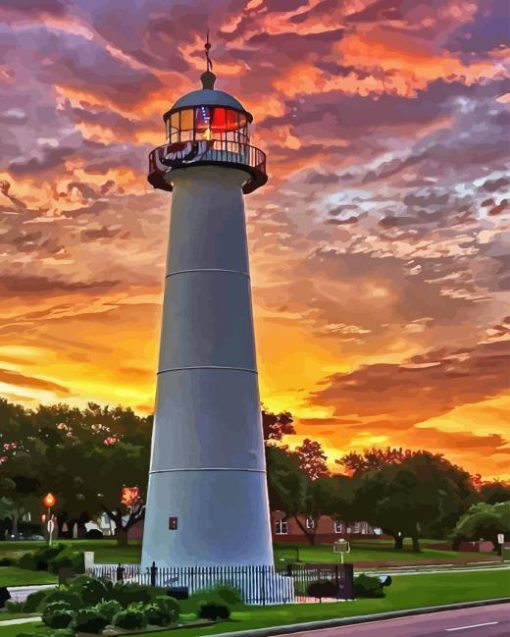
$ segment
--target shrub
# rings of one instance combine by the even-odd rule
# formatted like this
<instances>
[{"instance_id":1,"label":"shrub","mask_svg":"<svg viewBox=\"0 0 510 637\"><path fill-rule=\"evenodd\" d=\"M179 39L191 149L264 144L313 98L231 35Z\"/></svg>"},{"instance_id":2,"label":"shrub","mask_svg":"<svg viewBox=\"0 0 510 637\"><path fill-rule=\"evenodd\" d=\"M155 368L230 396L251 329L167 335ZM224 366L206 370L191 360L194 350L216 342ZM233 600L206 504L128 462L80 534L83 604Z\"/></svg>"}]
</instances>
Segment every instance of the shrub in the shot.
<instances>
[{"instance_id":1,"label":"shrub","mask_svg":"<svg viewBox=\"0 0 510 637\"><path fill-rule=\"evenodd\" d=\"M85 533L85 538L88 539L92 539L96 540L99 539L103 539L104 536L102 532L98 529L91 529Z\"/></svg>"},{"instance_id":2,"label":"shrub","mask_svg":"<svg viewBox=\"0 0 510 637\"><path fill-rule=\"evenodd\" d=\"M116 626L127 629L134 629L146 627L147 621L144 613L141 609L135 608L127 608L129 609L117 613L113 619L113 624Z\"/></svg>"},{"instance_id":3,"label":"shrub","mask_svg":"<svg viewBox=\"0 0 510 637\"><path fill-rule=\"evenodd\" d=\"M328 581L317 581L310 584L307 588L307 593L309 596L321 599L324 598L336 598L338 593L338 589L336 584L332 581L326 580Z\"/></svg>"},{"instance_id":4,"label":"shrub","mask_svg":"<svg viewBox=\"0 0 510 637\"><path fill-rule=\"evenodd\" d=\"M225 603L231 607L240 606L244 605L244 601L241 594L239 590L229 585L220 584L212 589L212 592L216 593Z\"/></svg>"},{"instance_id":5,"label":"shrub","mask_svg":"<svg viewBox=\"0 0 510 637\"><path fill-rule=\"evenodd\" d=\"M7 601L5 605L6 608L8 612L13 613L21 613L25 611L25 604L24 602L14 601Z\"/></svg>"},{"instance_id":6,"label":"shrub","mask_svg":"<svg viewBox=\"0 0 510 637\"><path fill-rule=\"evenodd\" d=\"M173 622L173 617L162 608L155 603L145 606L144 611L145 618L148 624L160 626L167 626Z\"/></svg>"},{"instance_id":7,"label":"shrub","mask_svg":"<svg viewBox=\"0 0 510 637\"><path fill-rule=\"evenodd\" d=\"M51 590L48 592L41 605L41 609L48 605L57 602L61 602L65 603L73 610L77 610L83 606L82 601L80 597L77 593L64 589L57 590Z\"/></svg>"},{"instance_id":8,"label":"shrub","mask_svg":"<svg viewBox=\"0 0 510 637\"><path fill-rule=\"evenodd\" d=\"M383 590L383 585L377 577L373 577L362 574L354 579L354 591L356 597L378 598L386 596Z\"/></svg>"},{"instance_id":9,"label":"shrub","mask_svg":"<svg viewBox=\"0 0 510 637\"><path fill-rule=\"evenodd\" d=\"M169 614L172 618L172 621L177 621L180 611L180 606L179 602L175 599L168 596L161 595L154 598L154 603L165 612Z\"/></svg>"},{"instance_id":10,"label":"shrub","mask_svg":"<svg viewBox=\"0 0 510 637\"><path fill-rule=\"evenodd\" d=\"M16 563L14 559L6 557L0 559L0 566L12 566Z\"/></svg>"},{"instance_id":11,"label":"shrub","mask_svg":"<svg viewBox=\"0 0 510 637\"><path fill-rule=\"evenodd\" d=\"M42 614L42 620L44 624L52 628L67 628L73 619L73 615L71 607L66 602L58 601L60 602L55 602L46 606Z\"/></svg>"},{"instance_id":12,"label":"shrub","mask_svg":"<svg viewBox=\"0 0 510 637\"><path fill-rule=\"evenodd\" d=\"M76 631L98 634L101 633L104 628L110 621L99 611L97 607L79 609L76 613L74 623L74 627Z\"/></svg>"},{"instance_id":13,"label":"shrub","mask_svg":"<svg viewBox=\"0 0 510 637\"><path fill-rule=\"evenodd\" d=\"M24 612L30 613L35 612L41 609L43 602L48 595L54 591L48 590L40 590L30 594L25 601L24 606Z\"/></svg>"},{"instance_id":14,"label":"shrub","mask_svg":"<svg viewBox=\"0 0 510 637\"><path fill-rule=\"evenodd\" d=\"M230 608L226 604L209 602L210 603L201 603L198 614L200 618L209 619L216 621L218 619L228 619L230 616Z\"/></svg>"},{"instance_id":15,"label":"shrub","mask_svg":"<svg viewBox=\"0 0 510 637\"><path fill-rule=\"evenodd\" d=\"M33 552L24 554L18 561L18 566L21 568L31 570L48 570L48 565L57 555L65 549L64 544L59 544L54 547L42 547Z\"/></svg>"},{"instance_id":16,"label":"shrub","mask_svg":"<svg viewBox=\"0 0 510 637\"><path fill-rule=\"evenodd\" d=\"M113 593L115 586L109 581L102 579L98 579L83 575L72 579L68 587L69 590L77 594L81 599L84 606L92 606L100 602L114 598Z\"/></svg>"},{"instance_id":17,"label":"shrub","mask_svg":"<svg viewBox=\"0 0 510 637\"><path fill-rule=\"evenodd\" d=\"M96 605L97 610L107 619L110 624L113 620L113 617L122 610L122 606L118 601L114 600L110 600L104 601Z\"/></svg>"},{"instance_id":18,"label":"shrub","mask_svg":"<svg viewBox=\"0 0 510 637\"><path fill-rule=\"evenodd\" d=\"M84 573L84 556L83 552L68 546L63 551L59 552L56 556L49 560L48 565L48 569L50 572L58 574L61 568L71 568L76 573Z\"/></svg>"},{"instance_id":19,"label":"shrub","mask_svg":"<svg viewBox=\"0 0 510 637\"><path fill-rule=\"evenodd\" d=\"M151 602L152 598L152 593L148 587L134 583L116 583L113 587L111 598L117 600L124 608L135 602L140 602L147 604Z\"/></svg>"}]
</instances>

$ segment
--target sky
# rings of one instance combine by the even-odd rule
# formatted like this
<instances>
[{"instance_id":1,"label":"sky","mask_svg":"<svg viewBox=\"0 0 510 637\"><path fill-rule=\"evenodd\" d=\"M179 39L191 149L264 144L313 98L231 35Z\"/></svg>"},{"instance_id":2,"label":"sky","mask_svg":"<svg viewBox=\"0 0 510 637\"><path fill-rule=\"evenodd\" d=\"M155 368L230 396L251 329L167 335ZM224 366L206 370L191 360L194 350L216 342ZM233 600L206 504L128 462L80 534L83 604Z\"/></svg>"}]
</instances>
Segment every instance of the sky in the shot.
<instances>
[{"instance_id":1,"label":"sky","mask_svg":"<svg viewBox=\"0 0 510 637\"><path fill-rule=\"evenodd\" d=\"M153 410L165 260L171 196L146 183L148 151L164 142L163 113L184 93L199 87L205 32L210 29L217 88L233 93L255 117L251 140L268 154L269 183L246 199L261 399L270 411L291 410L296 422L296 434L287 440L292 448L308 436L322 443L331 465L347 451L392 445L438 452L485 478L510 478L509 379L510 320L509 191L509 156L508 5L501 0L0 0L0 395L33 408L40 402L121 404L147 414Z\"/></svg>"}]
</instances>

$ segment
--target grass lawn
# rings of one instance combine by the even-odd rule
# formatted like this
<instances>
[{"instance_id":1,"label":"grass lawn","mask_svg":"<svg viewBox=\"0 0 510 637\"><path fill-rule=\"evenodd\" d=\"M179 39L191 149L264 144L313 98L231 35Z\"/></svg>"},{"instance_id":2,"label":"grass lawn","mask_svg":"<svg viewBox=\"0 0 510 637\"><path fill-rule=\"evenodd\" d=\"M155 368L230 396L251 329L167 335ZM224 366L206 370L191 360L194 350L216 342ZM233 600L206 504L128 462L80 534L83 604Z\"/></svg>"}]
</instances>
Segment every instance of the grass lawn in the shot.
<instances>
[{"instance_id":1,"label":"grass lawn","mask_svg":"<svg viewBox=\"0 0 510 637\"><path fill-rule=\"evenodd\" d=\"M259 628L301 622L328 619L411 608L416 608L460 602L506 597L510 595L510 576L508 572L496 572L427 574L418 576L400 575L394 578L391 586L386 589L386 597L382 599L366 599L353 602L344 602L304 604L264 607L250 607L241 611L234 612L230 621L205 628L182 629L177 633L170 630L157 633L158 637L172 637L179 635L186 637L198 637L202 635L212 635L224 632ZM13 637L32 628L33 624L17 626L0 627L0 637Z\"/></svg>"},{"instance_id":2,"label":"grass lawn","mask_svg":"<svg viewBox=\"0 0 510 637\"><path fill-rule=\"evenodd\" d=\"M10 586L27 585L48 584L55 583L58 579L56 575L43 571L32 571L15 567L0 567L0 586Z\"/></svg>"},{"instance_id":3,"label":"grass lawn","mask_svg":"<svg viewBox=\"0 0 510 637\"><path fill-rule=\"evenodd\" d=\"M495 555L487 555L429 548L428 544L433 544L435 540L423 540L422 545L422 552L417 554L411 552L410 547L406 546L402 552L393 550L393 542L388 540L368 540L353 540L352 549L348 559L352 562L411 562L427 560L433 560L438 562L454 560L458 558L473 561L480 561L484 559L494 559ZM105 540L61 540L65 544L85 550L94 551L96 563L103 564L131 563L136 564L140 562L141 550L141 543L133 540L128 547L118 547L115 540L103 539ZM299 557L301 561L321 563L335 562L339 561L339 556L333 553L331 545L299 545ZM0 557L19 557L23 554L45 544L43 541L0 542ZM295 560L297 554L296 547L276 544L274 549L276 566L282 560Z\"/></svg>"},{"instance_id":4,"label":"grass lawn","mask_svg":"<svg viewBox=\"0 0 510 637\"><path fill-rule=\"evenodd\" d=\"M467 561L481 561L485 559L494 559L495 555L485 556L479 553L471 553L429 548L424 541L421 553L413 553L407 545L402 551L394 550L392 542L363 540L354 540L351 545L351 551L347 560L354 563L361 562L418 562L427 560L442 561L446 562L458 560L460 558ZM313 546L299 545L299 560L305 562L327 563L340 561L340 556L333 553L332 545L319 545ZM285 545L275 545L274 553L276 565L281 560L295 560L297 556L297 547Z\"/></svg>"}]
</instances>

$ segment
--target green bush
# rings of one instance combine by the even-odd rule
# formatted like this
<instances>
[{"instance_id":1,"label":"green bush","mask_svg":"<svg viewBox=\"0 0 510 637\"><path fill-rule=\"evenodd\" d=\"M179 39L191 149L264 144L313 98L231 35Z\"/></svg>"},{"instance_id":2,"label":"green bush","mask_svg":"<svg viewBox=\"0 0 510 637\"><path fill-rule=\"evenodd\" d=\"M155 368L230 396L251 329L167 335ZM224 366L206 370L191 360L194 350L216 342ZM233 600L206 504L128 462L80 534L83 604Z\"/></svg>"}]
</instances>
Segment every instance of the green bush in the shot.
<instances>
[{"instance_id":1,"label":"green bush","mask_svg":"<svg viewBox=\"0 0 510 637\"><path fill-rule=\"evenodd\" d=\"M100 578L98 579L90 577L86 575L82 575L72 579L67 588L80 597L84 606L92 606L102 601L105 601L113 598L114 586L112 582Z\"/></svg>"},{"instance_id":2,"label":"green bush","mask_svg":"<svg viewBox=\"0 0 510 637\"><path fill-rule=\"evenodd\" d=\"M25 601L24 606L24 612L30 613L35 612L41 609L44 601L47 596L54 591L46 589L48 590L40 590L30 594Z\"/></svg>"},{"instance_id":3,"label":"green bush","mask_svg":"<svg viewBox=\"0 0 510 637\"><path fill-rule=\"evenodd\" d=\"M101 633L104 628L110 621L94 606L94 607L80 609L76 612L74 620L74 627L76 631L97 634Z\"/></svg>"},{"instance_id":4,"label":"green bush","mask_svg":"<svg viewBox=\"0 0 510 637\"><path fill-rule=\"evenodd\" d=\"M117 600L124 608L135 602L141 602L145 604L151 603L153 594L149 588L149 587L133 583L116 583L113 587L111 598Z\"/></svg>"},{"instance_id":5,"label":"green bush","mask_svg":"<svg viewBox=\"0 0 510 637\"><path fill-rule=\"evenodd\" d=\"M12 601L7 601L5 605L6 608L8 612L13 613L21 613L25 611L25 604L24 602Z\"/></svg>"},{"instance_id":6,"label":"green bush","mask_svg":"<svg viewBox=\"0 0 510 637\"><path fill-rule=\"evenodd\" d=\"M76 573L84 573L84 553L71 547L67 547L60 552L48 562L48 570L53 573L58 574L61 568L71 568Z\"/></svg>"},{"instance_id":7,"label":"green bush","mask_svg":"<svg viewBox=\"0 0 510 637\"><path fill-rule=\"evenodd\" d=\"M154 603L165 612L169 614L173 618L172 621L176 621L177 620L181 610L179 602L175 598L168 596L163 595L159 595L154 599Z\"/></svg>"},{"instance_id":8,"label":"green bush","mask_svg":"<svg viewBox=\"0 0 510 637\"><path fill-rule=\"evenodd\" d=\"M16 561L12 558L5 557L0 559L0 566L14 566L16 563Z\"/></svg>"},{"instance_id":9,"label":"green bush","mask_svg":"<svg viewBox=\"0 0 510 637\"><path fill-rule=\"evenodd\" d=\"M199 612L198 614L200 618L209 619L216 621L218 619L228 619L230 616L230 608L225 604L208 602L210 603L202 603L199 608Z\"/></svg>"},{"instance_id":10,"label":"green bush","mask_svg":"<svg viewBox=\"0 0 510 637\"><path fill-rule=\"evenodd\" d=\"M126 610L121 611L114 616L113 623L116 626L127 629L136 629L146 627L147 621L144 613L142 609L130 607Z\"/></svg>"},{"instance_id":11,"label":"green bush","mask_svg":"<svg viewBox=\"0 0 510 637\"><path fill-rule=\"evenodd\" d=\"M83 603L81 597L76 593L62 588L58 590L50 590L42 602L41 609L50 604L57 602L65 602L73 611L83 607Z\"/></svg>"},{"instance_id":12,"label":"green bush","mask_svg":"<svg viewBox=\"0 0 510 637\"><path fill-rule=\"evenodd\" d=\"M58 554L62 552L65 548L64 544L59 544L54 547L42 547L33 552L25 553L18 561L18 566L21 568L31 570L48 570L49 563L56 558Z\"/></svg>"},{"instance_id":13,"label":"green bush","mask_svg":"<svg viewBox=\"0 0 510 637\"><path fill-rule=\"evenodd\" d=\"M73 613L71 607L66 602L58 601L60 602L55 602L46 606L42 614L42 620L44 624L52 628L65 628L69 626L73 619Z\"/></svg>"},{"instance_id":14,"label":"green bush","mask_svg":"<svg viewBox=\"0 0 510 637\"><path fill-rule=\"evenodd\" d=\"M122 606L118 601L114 600L110 600L104 601L96 605L96 609L107 619L110 624L113 620L113 617L122 610Z\"/></svg>"},{"instance_id":15,"label":"green bush","mask_svg":"<svg viewBox=\"0 0 510 637\"><path fill-rule=\"evenodd\" d=\"M173 622L173 617L162 608L155 603L153 603L146 606L143 611L148 624L160 626L167 626Z\"/></svg>"},{"instance_id":16,"label":"green bush","mask_svg":"<svg viewBox=\"0 0 510 637\"><path fill-rule=\"evenodd\" d=\"M229 585L224 584L220 584L211 589L211 592L216 593L225 603L231 607L244 606L244 601L241 594L239 590Z\"/></svg>"},{"instance_id":17,"label":"green bush","mask_svg":"<svg viewBox=\"0 0 510 637\"><path fill-rule=\"evenodd\" d=\"M354 589L355 597L378 598L384 597L383 585L377 577L373 577L362 574L354 579Z\"/></svg>"}]
</instances>

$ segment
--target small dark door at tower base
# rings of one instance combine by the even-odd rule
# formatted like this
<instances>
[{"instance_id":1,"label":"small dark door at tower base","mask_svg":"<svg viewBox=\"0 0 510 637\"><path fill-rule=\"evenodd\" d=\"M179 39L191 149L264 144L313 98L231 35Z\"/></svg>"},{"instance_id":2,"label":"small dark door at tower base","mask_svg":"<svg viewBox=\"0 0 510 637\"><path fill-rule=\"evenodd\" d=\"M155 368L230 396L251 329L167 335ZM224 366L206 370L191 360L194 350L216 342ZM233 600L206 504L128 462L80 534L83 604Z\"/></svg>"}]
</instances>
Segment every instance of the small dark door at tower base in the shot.
<instances>
[{"instance_id":1,"label":"small dark door at tower base","mask_svg":"<svg viewBox=\"0 0 510 637\"><path fill-rule=\"evenodd\" d=\"M335 575L339 599L354 599L354 588L353 565L354 564L346 563L335 566Z\"/></svg>"}]
</instances>

